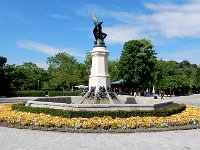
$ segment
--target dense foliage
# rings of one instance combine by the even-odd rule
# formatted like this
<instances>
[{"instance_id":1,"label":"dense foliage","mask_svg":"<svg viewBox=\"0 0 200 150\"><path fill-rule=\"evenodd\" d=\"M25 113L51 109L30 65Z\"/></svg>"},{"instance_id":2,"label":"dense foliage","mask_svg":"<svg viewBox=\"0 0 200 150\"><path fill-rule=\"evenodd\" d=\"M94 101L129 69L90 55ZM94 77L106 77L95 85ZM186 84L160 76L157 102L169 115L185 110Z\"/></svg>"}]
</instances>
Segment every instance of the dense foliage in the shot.
<instances>
[{"instance_id":1,"label":"dense foliage","mask_svg":"<svg viewBox=\"0 0 200 150\"><path fill-rule=\"evenodd\" d=\"M45 108L41 108L24 106L23 102L19 104L16 104L12 105L12 109L15 110L26 112L37 113L43 113L48 114L54 116L62 116L67 118L71 118L78 117L88 118L96 116L101 117L105 116L109 116L113 118L118 118L116 117L124 118L131 117L136 116L134 117L141 116L155 116L162 117L169 116L175 114L180 113L186 109L186 105L184 104L178 104L174 103L173 106L167 109L161 110L154 110L146 111L148 110L141 111L143 110L124 111L121 110L117 111L82 111L64 110L55 109Z\"/></svg>"},{"instance_id":2,"label":"dense foliage","mask_svg":"<svg viewBox=\"0 0 200 150\"><path fill-rule=\"evenodd\" d=\"M0 55L0 95L3 95L5 91L5 90L9 90L7 85L8 81L5 74L5 65L7 61L8 60L4 57L1 57Z\"/></svg>"},{"instance_id":3,"label":"dense foliage","mask_svg":"<svg viewBox=\"0 0 200 150\"><path fill-rule=\"evenodd\" d=\"M186 60L179 62L173 60L167 61L156 59L156 54L150 41L146 39L140 40L132 40L125 43L119 60L109 60L108 67L111 81L123 81L121 85L129 91L124 91L130 94L137 90L141 93L148 88L151 92L154 85L157 94L162 90L169 95L183 95L193 93L199 93L200 89L200 66L191 63ZM39 67L35 64L31 62L26 62L21 65L14 65L6 64L7 60L5 57L0 57L0 96L8 96L12 94L16 94L16 91L43 91L47 92L52 91L74 91L76 85L88 85L88 82L92 60L90 53L87 53L85 59L82 63L78 62L74 57L66 53L60 53L48 58L47 62L49 66L47 70ZM57 96L58 93L52 94Z\"/></svg>"},{"instance_id":4,"label":"dense foliage","mask_svg":"<svg viewBox=\"0 0 200 150\"><path fill-rule=\"evenodd\" d=\"M194 64L190 64L189 62L185 60L179 63L178 63L175 61L168 61L158 60L156 64L156 70L154 73L154 84L157 90L164 90L166 94L171 95L182 95L186 94L197 93L200 87L199 84L200 80L199 79L199 68L198 66Z\"/></svg>"},{"instance_id":5,"label":"dense foliage","mask_svg":"<svg viewBox=\"0 0 200 150\"><path fill-rule=\"evenodd\" d=\"M125 43L124 46L121 56L119 60L118 71L119 69L119 77L124 80L124 82L130 86L131 87L137 88L141 88L140 91L143 91L145 86L147 87L153 80L153 74L155 66L156 60L155 52L156 51L152 50L153 46L150 41L146 39L141 39L143 40L132 40Z\"/></svg>"},{"instance_id":6,"label":"dense foliage","mask_svg":"<svg viewBox=\"0 0 200 150\"><path fill-rule=\"evenodd\" d=\"M80 96L82 92L81 90L76 90L78 91L50 91L48 92L48 96Z\"/></svg>"},{"instance_id":7,"label":"dense foliage","mask_svg":"<svg viewBox=\"0 0 200 150\"><path fill-rule=\"evenodd\" d=\"M47 93L45 91L41 91L31 90L29 91L7 91L5 94L10 97L31 97L29 96L36 97L44 97Z\"/></svg>"},{"instance_id":8,"label":"dense foliage","mask_svg":"<svg viewBox=\"0 0 200 150\"><path fill-rule=\"evenodd\" d=\"M118 75L119 71L117 67L118 67L118 60L110 60L108 64L108 69L111 80L111 81L115 81L120 80L119 76Z\"/></svg>"}]
</instances>

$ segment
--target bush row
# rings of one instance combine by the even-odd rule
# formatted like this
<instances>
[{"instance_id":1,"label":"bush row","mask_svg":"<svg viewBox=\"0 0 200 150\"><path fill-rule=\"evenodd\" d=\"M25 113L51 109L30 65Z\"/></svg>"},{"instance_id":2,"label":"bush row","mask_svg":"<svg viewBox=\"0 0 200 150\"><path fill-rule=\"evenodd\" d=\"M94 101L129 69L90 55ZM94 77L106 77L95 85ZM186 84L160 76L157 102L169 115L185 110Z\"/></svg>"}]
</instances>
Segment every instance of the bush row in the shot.
<instances>
[{"instance_id":1,"label":"bush row","mask_svg":"<svg viewBox=\"0 0 200 150\"><path fill-rule=\"evenodd\" d=\"M36 97L42 97L48 94L50 96L78 96L80 95L82 91L51 91L47 92L43 91L37 91L31 90L33 91L9 91L5 93L6 96L11 97L27 97L31 96Z\"/></svg>"},{"instance_id":2,"label":"bush row","mask_svg":"<svg viewBox=\"0 0 200 150\"><path fill-rule=\"evenodd\" d=\"M20 103L18 104L13 104L12 106L12 110L16 110L25 112L38 113L43 113L48 114L54 116L62 116L67 118L71 118L75 117L80 118L78 117L88 118L96 116L98 117L109 116L113 118L119 117L120 118L126 118L134 116L134 117L139 116L141 117L146 116L152 116L163 117L179 113L185 110L186 109L186 105L184 104L178 104L174 103L170 108L162 110L158 110L144 111L140 110L124 111L81 111L65 110L55 109L45 108L41 108L25 106L24 103Z\"/></svg>"},{"instance_id":3,"label":"bush row","mask_svg":"<svg viewBox=\"0 0 200 150\"><path fill-rule=\"evenodd\" d=\"M77 96L81 95L82 91L80 90L76 91L49 91L48 94L50 96Z\"/></svg>"},{"instance_id":4,"label":"bush row","mask_svg":"<svg viewBox=\"0 0 200 150\"><path fill-rule=\"evenodd\" d=\"M45 91L38 91L33 90L29 91L9 91L5 93L6 96L11 97L27 97L31 96L36 97L34 96L38 97L41 96L45 96Z\"/></svg>"}]
</instances>

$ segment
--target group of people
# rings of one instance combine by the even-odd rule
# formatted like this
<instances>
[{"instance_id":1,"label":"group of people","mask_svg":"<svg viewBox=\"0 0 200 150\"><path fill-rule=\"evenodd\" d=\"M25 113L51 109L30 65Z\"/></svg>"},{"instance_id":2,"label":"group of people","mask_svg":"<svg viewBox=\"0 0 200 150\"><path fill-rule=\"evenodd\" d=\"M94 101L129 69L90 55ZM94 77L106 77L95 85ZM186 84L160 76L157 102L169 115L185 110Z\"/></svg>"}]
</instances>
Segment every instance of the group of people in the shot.
<instances>
[{"instance_id":1,"label":"group of people","mask_svg":"<svg viewBox=\"0 0 200 150\"><path fill-rule=\"evenodd\" d=\"M164 100L164 92L161 90L160 95L162 100L163 98ZM157 99L158 98L158 94L154 93L154 99Z\"/></svg>"}]
</instances>

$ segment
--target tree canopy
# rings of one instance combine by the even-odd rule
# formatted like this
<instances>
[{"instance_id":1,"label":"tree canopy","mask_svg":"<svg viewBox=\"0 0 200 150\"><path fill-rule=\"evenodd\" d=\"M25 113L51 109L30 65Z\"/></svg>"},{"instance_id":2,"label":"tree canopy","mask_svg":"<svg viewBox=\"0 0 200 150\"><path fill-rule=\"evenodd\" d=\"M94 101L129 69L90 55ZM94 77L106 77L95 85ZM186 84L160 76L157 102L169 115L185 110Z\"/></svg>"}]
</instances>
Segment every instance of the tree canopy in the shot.
<instances>
[{"instance_id":1,"label":"tree canopy","mask_svg":"<svg viewBox=\"0 0 200 150\"><path fill-rule=\"evenodd\" d=\"M129 86L133 86L137 88L141 87L143 90L144 86L148 86L153 80L153 74L156 61L156 54L154 50L153 49L152 50L153 46L150 41L146 39L141 39L143 40L133 40L129 41L124 44L124 47L119 60L118 71L119 69L119 77L125 81L125 83L129 84Z\"/></svg>"},{"instance_id":2,"label":"tree canopy","mask_svg":"<svg viewBox=\"0 0 200 150\"><path fill-rule=\"evenodd\" d=\"M8 60L4 57L0 56L0 95L3 95L4 92L6 87L8 86L6 86L6 82L5 69L4 68L7 61Z\"/></svg>"},{"instance_id":3,"label":"tree canopy","mask_svg":"<svg viewBox=\"0 0 200 150\"><path fill-rule=\"evenodd\" d=\"M197 83L199 82L197 78L198 78L198 66L193 64L191 64L187 61L185 60L179 63L175 61L168 61L159 60L156 64L156 70L154 74L154 84L157 90L163 90L167 93L165 94L181 94L181 95L192 92L192 90L196 90L198 86L199 87Z\"/></svg>"},{"instance_id":4,"label":"tree canopy","mask_svg":"<svg viewBox=\"0 0 200 150\"><path fill-rule=\"evenodd\" d=\"M118 60L109 60L108 63L108 69L111 81L116 81L120 79L118 75Z\"/></svg>"},{"instance_id":5,"label":"tree canopy","mask_svg":"<svg viewBox=\"0 0 200 150\"><path fill-rule=\"evenodd\" d=\"M200 90L200 67L195 64L191 64L188 60L184 60L181 62L177 62L173 60L167 61L157 60L155 51L153 50L153 46L150 40L144 39L139 40L132 40L125 43L119 60L109 60L108 64L108 68L111 80L111 81L122 80L124 81L123 86L124 86L135 91L139 89L142 93L145 88L152 88L153 85L157 92L164 89L165 94L169 94L182 95L190 93L198 93ZM78 84L82 84L87 85L89 78L92 61L91 53L87 53L85 60L81 63L77 61L74 57L66 53L58 53L53 56L48 58L46 62L50 65L47 70L39 67L35 64L31 62L25 62L21 65L12 65L6 64L7 60L5 57L0 56L0 96L5 94L7 91L28 90L70 90L74 86Z\"/></svg>"},{"instance_id":6,"label":"tree canopy","mask_svg":"<svg viewBox=\"0 0 200 150\"><path fill-rule=\"evenodd\" d=\"M54 56L48 58L47 62L49 65L48 72L50 76L50 79L48 85L50 89L59 89L59 88L63 90L67 88L70 88L70 86L79 82L78 73L78 69L77 69L79 65L76 59L72 56L66 53L59 53Z\"/></svg>"}]
</instances>

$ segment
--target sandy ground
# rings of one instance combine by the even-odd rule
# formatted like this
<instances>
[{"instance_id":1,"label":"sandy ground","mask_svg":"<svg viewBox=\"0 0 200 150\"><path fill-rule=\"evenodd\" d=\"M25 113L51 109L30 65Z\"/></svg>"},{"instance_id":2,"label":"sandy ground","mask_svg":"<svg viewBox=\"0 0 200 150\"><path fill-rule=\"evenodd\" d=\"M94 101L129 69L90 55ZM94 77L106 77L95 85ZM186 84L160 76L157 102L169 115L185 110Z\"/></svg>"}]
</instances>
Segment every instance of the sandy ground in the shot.
<instances>
[{"instance_id":1,"label":"sandy ground","mask_svg":"<svg viewBox=\"0 0 200 150\"><path fill-rule=\"evenodd\" d=\"M114 134L104 133L100 134L90 133L66 133L60 132L40 131L24 129L16 129L12 128L0 127L0 150L62 150L94 150L92 149L99 150L132 150L175 150L200 150L200 129L189 130L177 131L157 132L147 133L126 133ZM190 96L184 96L179 97L167 98L179 103L184 103L192 105L200 106L200 95L192 95ZM0 101L5 102L8 100L4 99L0 98ZM25 101L27 99L22 99ZM9 100L13 100L15 99L10 99Z\"/></svg>"}]
</instances>

